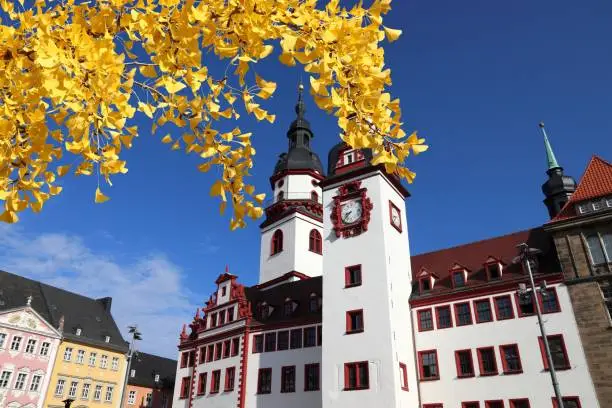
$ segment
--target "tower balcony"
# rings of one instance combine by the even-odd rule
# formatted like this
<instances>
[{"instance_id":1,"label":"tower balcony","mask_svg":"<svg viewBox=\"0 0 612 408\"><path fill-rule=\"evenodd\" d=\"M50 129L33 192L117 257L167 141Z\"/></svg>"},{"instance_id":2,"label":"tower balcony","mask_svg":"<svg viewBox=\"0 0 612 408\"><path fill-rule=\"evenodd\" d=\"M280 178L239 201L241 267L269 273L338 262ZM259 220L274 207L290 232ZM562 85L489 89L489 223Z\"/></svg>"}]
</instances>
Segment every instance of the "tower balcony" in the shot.
<instances>
[{"instance_id":1,"label":"tower balcony","mask_svg":"<svg viewBox=\"0 0 612 408\"><path fill-rule=\"evenodd\" d=\"M302 209L318 217L322 217L323 213L322 198L320 195L312 191L306 192L281 192L274 197L269 199L264 202L266 215L268 219L277 219L287 211L293 209Z\"/></svg>"}]
</instances>

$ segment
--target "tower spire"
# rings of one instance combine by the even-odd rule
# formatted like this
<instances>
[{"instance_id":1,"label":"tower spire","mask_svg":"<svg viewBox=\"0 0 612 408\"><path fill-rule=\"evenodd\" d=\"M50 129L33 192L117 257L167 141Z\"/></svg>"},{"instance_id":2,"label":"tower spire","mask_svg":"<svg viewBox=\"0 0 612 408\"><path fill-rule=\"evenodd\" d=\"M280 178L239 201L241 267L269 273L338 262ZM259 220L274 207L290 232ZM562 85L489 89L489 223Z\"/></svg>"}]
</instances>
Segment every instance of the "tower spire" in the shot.
<instances>
[{"instance_id":1,"label":"tower spire","mask_svg":"<svg viewBox=\"0 0 612 408\"><path fill-rule=\"evenodd\" d=\"M295 109L295 111L297 115L298 120L300 119L304 119L305 111L306 110L305 105L303 98L303 94L304 86L302 82L301 77L298 86L298 100Z\"/></svg>"},{"instance_id":2,"label":"tower spire","mask_svg":"<svg viewBox=\"0 0 612 408\"><path fill-rule=\"evenodd\" d=\"M543 121L538 124L544 136L544 141L547 159L548 171L556 168L560 168L547 136L547 135Z\"/></svg>"}]
</instances>

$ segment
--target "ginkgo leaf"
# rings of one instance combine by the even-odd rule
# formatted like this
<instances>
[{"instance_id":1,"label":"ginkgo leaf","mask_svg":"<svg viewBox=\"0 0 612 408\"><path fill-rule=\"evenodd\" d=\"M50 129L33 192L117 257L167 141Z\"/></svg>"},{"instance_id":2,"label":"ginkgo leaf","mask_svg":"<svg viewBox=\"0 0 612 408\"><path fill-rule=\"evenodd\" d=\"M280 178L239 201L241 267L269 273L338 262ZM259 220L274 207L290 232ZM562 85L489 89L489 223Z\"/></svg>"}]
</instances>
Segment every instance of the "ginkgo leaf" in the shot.
<instances>
[{"instance_id":1,"label":"ginkgo leaf","mask_svg":"<svg viewBox=\"0 0 612 408\"><path fill-rule=\"evenodd\" d=\"M163 77L165 78L161 81L161 85L165 87L168 92L168 93L173 94L178 92L186 87L186 85L185 84L170 77Z\"/></svg>"},{"instance_id":2,"label":"ginkgo leaf","mask_svg":"<svg viewBox=\"0 0 612 408\"><path fill-rule=\"evenodd\" d=\"M385 27L384 26L384 31L387 39L391 42L393 42L397 40L401 35L402 34L402 30L398 29L393 29Z\"/></svg>"},{"instance_id":3,"label":"ginkgo leaf","mask_svg":"<svg viewBox=\"0 0 612 408\"><path fill-rule=\"evenodd\" d=\"M155 109L152 105L143 103L142 102L138 102L138 107L141 112L145 113L145 115L152 119L153 118L153 114L155 110Z\"/></svg>"},{"instance_id":4,"label":"ginkgo leaf","mask_svg":"<svg viewBox=\"0 0 612 408\"><path fill-rule=\"evenodd\" d=\"M105 195L101 192L100 188L99 187L96 189L95 196L95 203L102 203L106 202L111 199Z\"/></svg>"},{"instance_id":5,"label":"ginkgo leaf","mask_svg":"<svg viewBox=\"0 0 612 408\"><path fill-rule=\"evenodd\" d=\"M167 134L161 139L162 143L163 143L168 144L166 143L171 143L173 140L170 134Z\"/></svg>"},{"instance_id":6,"label":"ginkgo leaf","mask_svg":"<svg viewBox=\"0 0 612 408\"><path fill-rule=\"evenodd\" d=\"M257 75L256 75L255 79L257 84L260 89L257 95L261 98L263 99L267 99L271 96L272 96L276 89L277 85L275 82L267 81Z\"/></svg>"},{"instance_id":7,"label":"ginkgo leaf","mask_svg":"<svg viewBox=\"0 0 612 408\"><path fill-rule=\"evenodd\" d=\"M58 176L65 176L68 172L71 166L69 165L64 165L62 166L58 166L57 168L57 172Z\"/></svg>"}]
</instances>

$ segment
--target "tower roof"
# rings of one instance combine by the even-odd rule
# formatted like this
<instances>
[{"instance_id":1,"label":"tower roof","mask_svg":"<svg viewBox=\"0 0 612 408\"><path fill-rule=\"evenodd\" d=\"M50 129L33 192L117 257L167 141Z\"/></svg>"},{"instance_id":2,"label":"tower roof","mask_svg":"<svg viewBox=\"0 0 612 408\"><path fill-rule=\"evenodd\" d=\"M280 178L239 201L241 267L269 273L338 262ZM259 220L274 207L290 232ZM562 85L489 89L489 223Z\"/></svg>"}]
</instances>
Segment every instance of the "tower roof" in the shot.
<instances>
[{"instance_id":1,"label":"tower roof","mask_svg":"<svg viewBox=\"0 0 612 408\"><path fill-rule=\"evenodd\" d=\"M556 168L560 168L546 133L543 122L539 124L539 126L542 130L544 138L545 149L547 158L547 162L548 170L554 169Z\"/></svg>"}]
</instances>

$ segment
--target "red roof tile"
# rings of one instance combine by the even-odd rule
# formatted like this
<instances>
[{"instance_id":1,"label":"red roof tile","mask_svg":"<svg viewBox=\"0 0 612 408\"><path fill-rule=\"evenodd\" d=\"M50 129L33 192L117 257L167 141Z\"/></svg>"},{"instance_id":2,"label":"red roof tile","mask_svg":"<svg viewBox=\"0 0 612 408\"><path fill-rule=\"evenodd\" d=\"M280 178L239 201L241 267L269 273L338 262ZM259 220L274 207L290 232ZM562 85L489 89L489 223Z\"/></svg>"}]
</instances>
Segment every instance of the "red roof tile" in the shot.
<instances>
[{"instance_id":1,"label":"red roof tile","mask_svg":"<svg viewBox=\"0 0 612 408\"><path fill-rule=\"evenodd\" d=\"M596 198L612 194L612 164L595 155L591 159L575 191L570 199L556 217L553 218L550 222L571 218L577 215L575 211L575 204L579 202Z\"/></svg>"}]
</instances>

